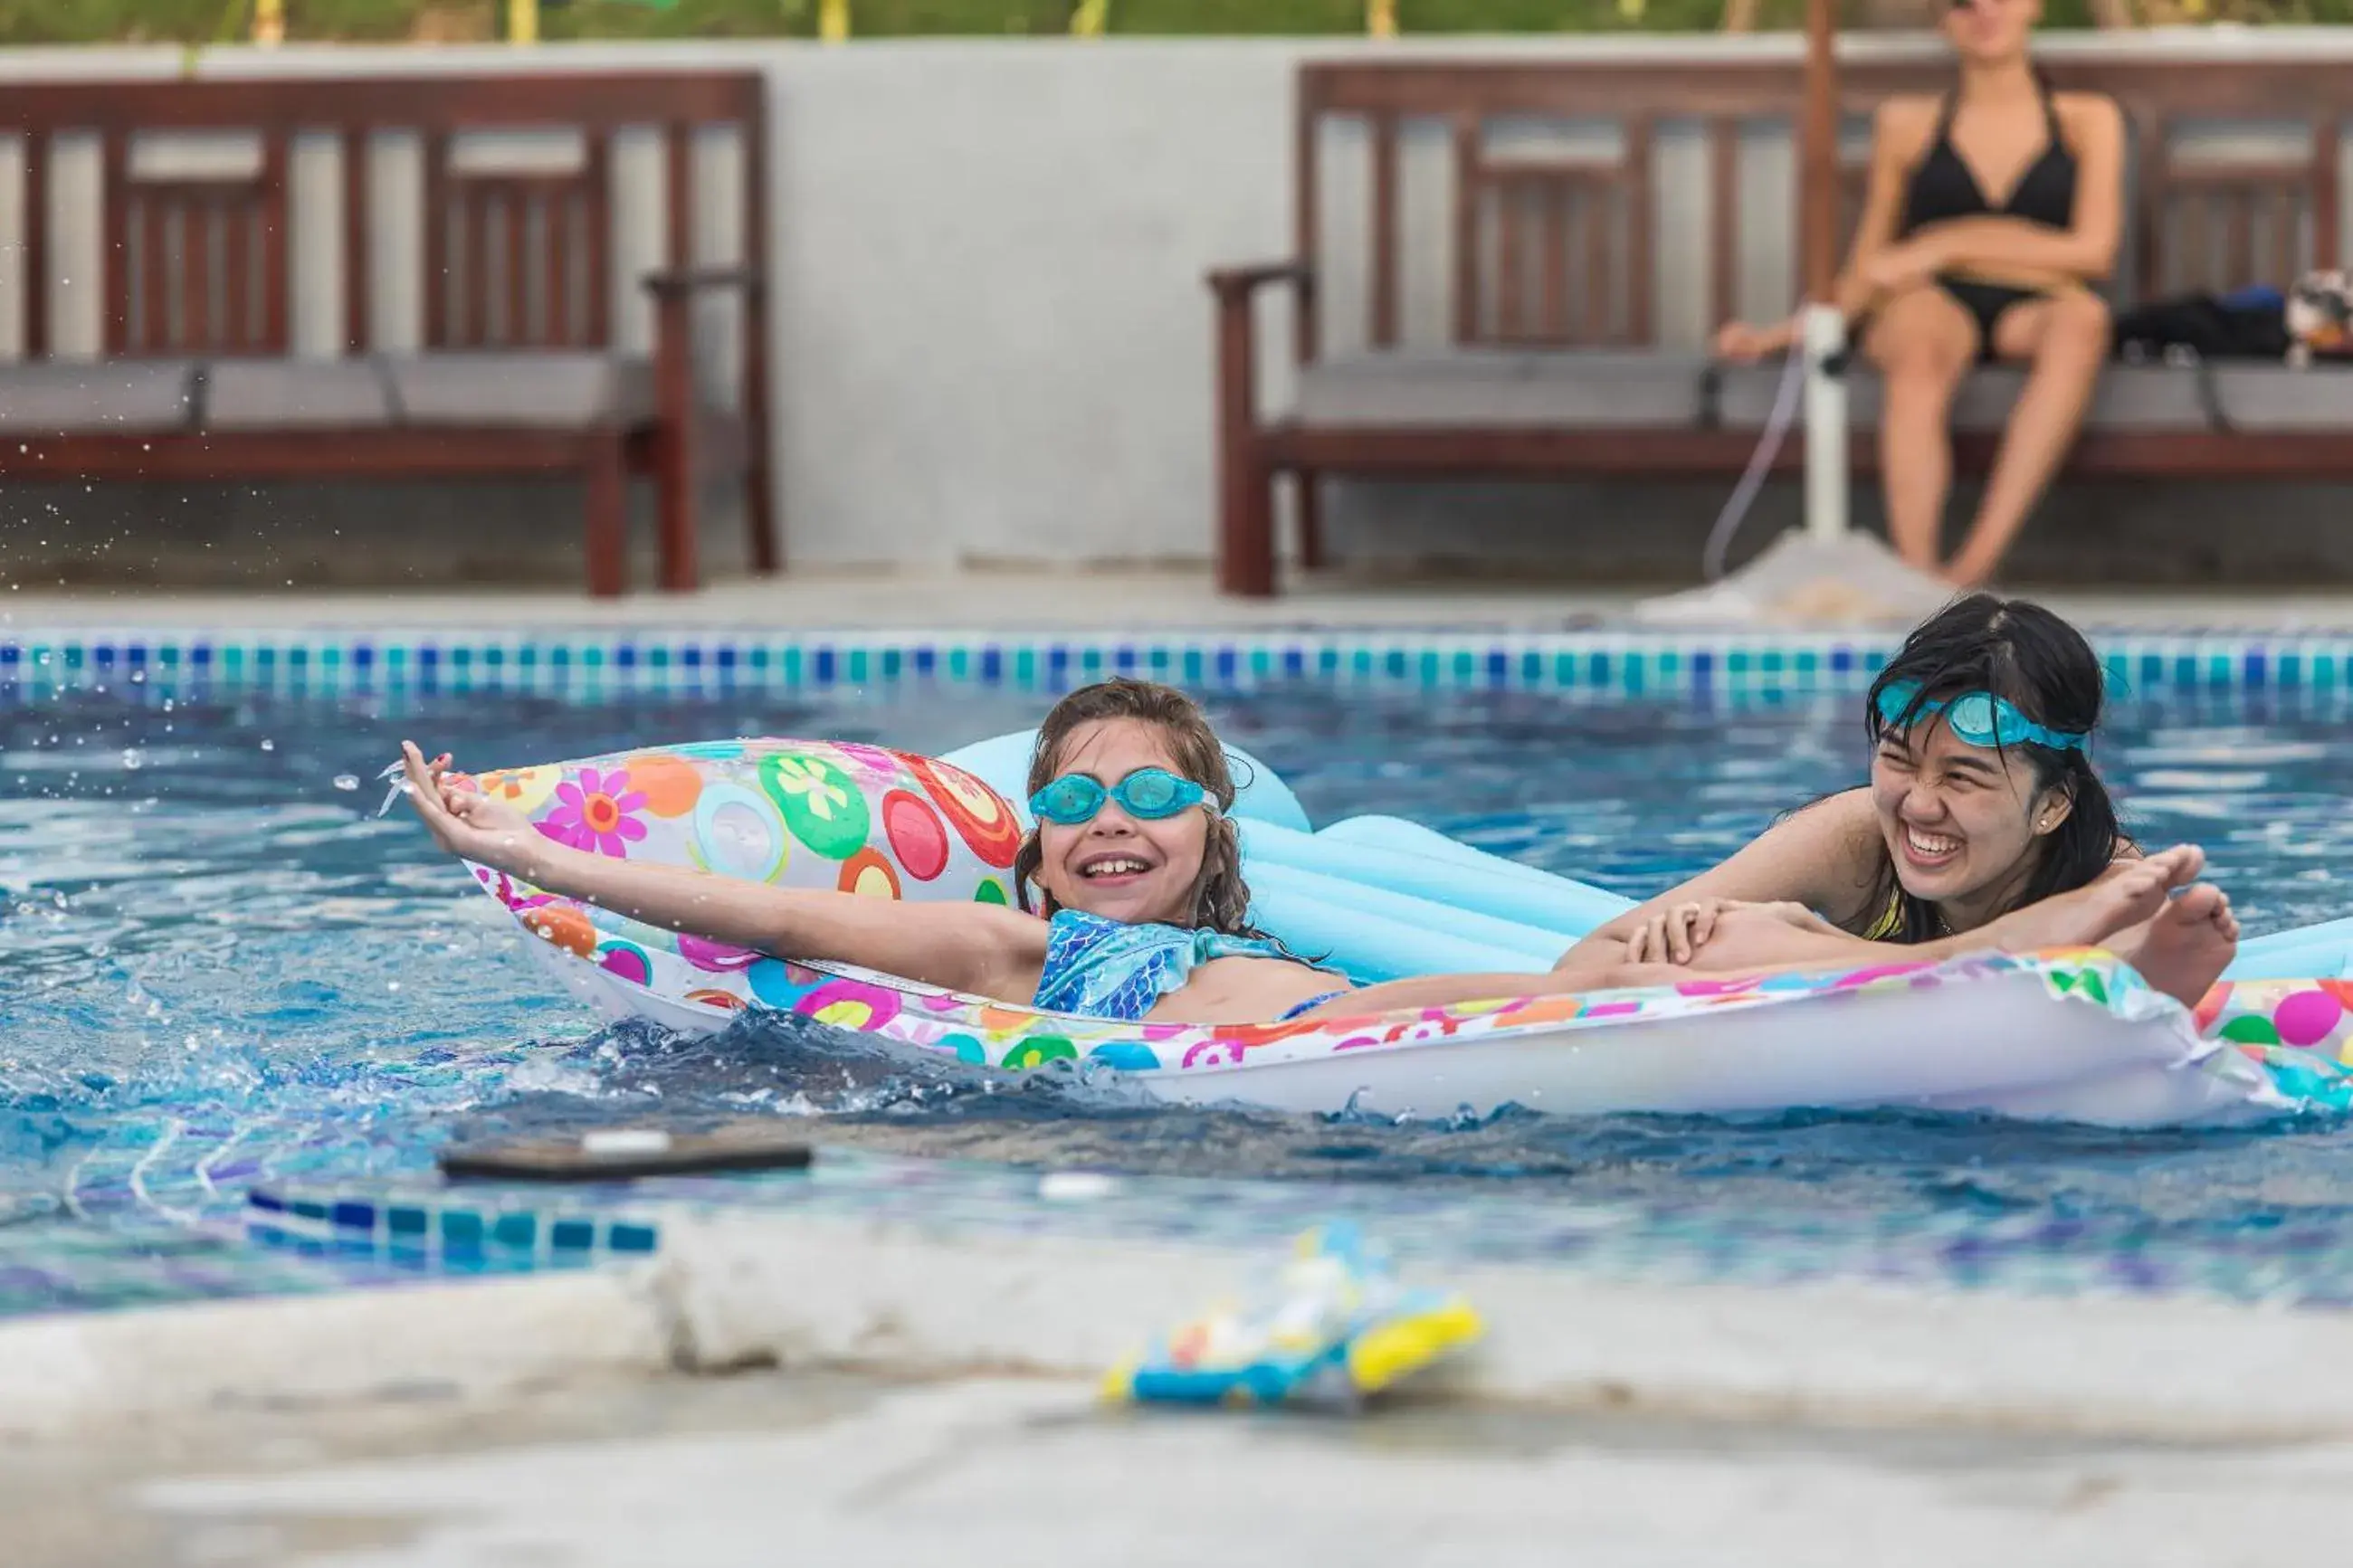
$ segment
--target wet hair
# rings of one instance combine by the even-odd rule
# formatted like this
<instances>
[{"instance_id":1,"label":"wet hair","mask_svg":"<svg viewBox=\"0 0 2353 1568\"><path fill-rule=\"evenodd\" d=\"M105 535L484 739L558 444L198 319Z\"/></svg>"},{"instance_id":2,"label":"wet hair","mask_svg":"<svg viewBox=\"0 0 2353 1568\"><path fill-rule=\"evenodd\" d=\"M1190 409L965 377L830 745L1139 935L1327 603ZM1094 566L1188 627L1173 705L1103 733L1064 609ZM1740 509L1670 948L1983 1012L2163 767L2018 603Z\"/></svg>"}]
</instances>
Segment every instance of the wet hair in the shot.
<instances>
[{"instance_id":1,"label":"wet hair","mask_svg":"<svg viewBox=\"0 0 2353 1568\"><path fill-rule=\"evenodd\" d=\"M1865 723L1874 749L1886 735L1910 732L1926 704L1981 691L2007 700L2026 718L2052 731L2093 735L2102 717L2105 689L2101 666L2088 643L2072 625L2041 605L1980 593L1962 597L1915 628L1873 682L1866 702ZM2120 848L2129 845L2112 798L2092 764L2086 748L2063 750L2024 741L2001 750L2022 757L2032 770L2037 794L2056 789L2072 802L2066 820L2044 838L2035 864L2010 910L2085 886L2109 869ZM1883 855L1871 897L1857 918L1860 935L1896 908L1899 922L1889 939L1912 944L1944 933L1936 908L1903 889L1892 857ZM1918 682L1919 690L1892 721L1881 718L1880 697L1892 684Z\"/></svg>"},{"instance_id":2,"label":"wet hair","mask_svg":"<svg viewBox=\"0 0 2353 1568\"><path fill-rule=\"evenodd\" d=\"M1219 809L1208 819L1201 868L1196 881L1190 916L1194 926L1231 935L1263 936L1245 921L1250 896L1242 876L1240 838L1229 815L1237 792L1224 750L1202 709L1189 695L1169 686L1125 677L1117 677L1072 690L1053 707L1039 728L1028 778L1028 791L1033 795L1060 774L1068 738L1081 726L1096 721L1128 720L1152 725L1163 731L1176 773L1203 787ZM1035 826L1020 845L1012 871L1021 909L1032 910L1029 889L1044 858ZM1041 887L1039 912L1050 917L1060 906Z\"/></svg>"}]
</instances>

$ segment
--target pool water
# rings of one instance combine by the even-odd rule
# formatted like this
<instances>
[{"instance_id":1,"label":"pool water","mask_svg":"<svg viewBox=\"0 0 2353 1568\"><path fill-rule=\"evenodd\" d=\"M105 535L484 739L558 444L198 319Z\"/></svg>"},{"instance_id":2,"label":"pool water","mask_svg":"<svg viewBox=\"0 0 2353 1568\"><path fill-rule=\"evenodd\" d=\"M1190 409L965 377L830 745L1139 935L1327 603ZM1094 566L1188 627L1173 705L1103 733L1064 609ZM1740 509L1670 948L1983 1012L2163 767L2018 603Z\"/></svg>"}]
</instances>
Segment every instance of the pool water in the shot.
<instances>
[{"instance_id":1,"label":"pool water","mask_svg":"<svg viewBox=\"0 0 2353 1568\"><path fill-rule=\"evenodd\" d=\"M1647 1117L1560 1120L1514 1110L1462 1124L1140 1108L1113 1083L1017 1080L877 1053L805 1020L756 1023L709 1042L599 1026L522 949L525 939L403 813L377 821L375 774L407 735L477 768L694 738L766 732L868 740L933 752L1036 721L1036 696L916 684L830 696L571 703L517 696L208 701L68 694L0 711L0 1315L340 1286L403 1276L396 1266L256 1247L237 1222L257 1182L365 1188L427 1180L447 1139L657 1116L689 1124L765 1113L799 1118L828 1152L815 1174L667 1184L717 1201L834 1211L938 1214L970 1227L1050 1226L1252 1242L1338 1213L1356 1216L1419 1259L1520 1258L1635 1277L1770 1279L1854 1275L2034 1290L2183 1290L2313 1303L2353 1302L2353 1207L2340 1176L2353 1131L2312 1123L2271 1132L2117 1133L1943 1117L1803 1115L1741 1125ZM1211 698L1221 728L1282 773L1317 821L1368 811L1407 816L1495 851L1642 895L1736 848L1780 811L1861 777L1857 699L1596 700L1517 692L1381 693L1279 685ZM2099 756L2145 838L2200 840L2253 931L2352 913L2353 831L2340 793L2353 752L2340 697L2173 695L2161 711L2125 702ZM1092 1205L1041 1203L1037 1173L1080 1166L1134 1177Z\"/></svg>"}]
</instances>

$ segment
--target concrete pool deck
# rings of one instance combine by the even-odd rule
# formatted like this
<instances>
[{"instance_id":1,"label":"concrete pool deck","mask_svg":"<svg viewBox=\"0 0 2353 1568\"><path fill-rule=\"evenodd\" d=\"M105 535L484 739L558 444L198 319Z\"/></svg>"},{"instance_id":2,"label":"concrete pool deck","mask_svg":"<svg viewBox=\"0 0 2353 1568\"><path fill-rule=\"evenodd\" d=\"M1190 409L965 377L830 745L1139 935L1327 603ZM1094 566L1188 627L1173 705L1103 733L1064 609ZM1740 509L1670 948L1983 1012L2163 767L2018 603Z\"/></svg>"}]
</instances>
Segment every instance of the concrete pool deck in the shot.
<instances>
[{"instance_id":1,"label":"concrete pool deck","mask_svg":"<svg viewBox=\"0 0 2353 1568\"><path fill-rule=\"evenodd\" d=\"M661 1252L649 1261L593 1271L15 1321L0 1326L0 1443L49 1440L124 1423L197 1421L224 1410L345 1401L434 1387L483 1399L589 1374L723 1372L756 1364L934 1378L1004 1373L1058 1379L1096 1378L1175 1318L1244 1287L1275 1253L1067 1234L963 1235L923 1222L681 1211L664 1215ZM1480 1266L1423 1280L1461 1290L1486 1320L1485 1341L1432 1384L1449 1397L1479 1405L1635 1412L1678 1418L1903 1427L1934 1426L2214 1442L2353 1440L2353 1314L2247 1306L2196 1297L1932 1290L1854 1280L1785 1286L1634 1283L1536 1267Z\"/></svg>"},{"instance_id":2,"label":"concrete pool deck","mask_svg":"<svg viewBox=\"0 0 2353 1568\"><path fill-rule=\"evenodd\" d=\"M2327 1539L2353 1474L2353 1318L2163 1300L1937 1294L1883 1288L1633 1287L1506 1268L1451 1275L1486 1312L1489 1340L1453 1373L1356 1420L1297 1414L1119 1411L1098 1403L1092 1378L1149 1331L1264 1260L1182 1247L1035 1237L965 1243L914 1226L727 1216L681 1223L659 1261L628 1270L0 1326L0 1500L11 1568L317 1564L455 1568L521 1562L586 1565L826 1563L1557 1563L1566 1539L1580 1561L1691 1564L2156 1564L2283 1560L2289 1544Z\"/></svg>"},{"instance_id":3,"label":"concrete pool deck","mask_svg":"<svg viewBox=\"0 0 2353 1568\"><path fill-rule=\"evenodd\" d=\"M1054 573L1008 568L939 572L793 572L771 580L731 579L686 595L643 593L600 602L566 591L414 592L287 589L259 593L11 592L0 596L0 636L16 629L127 626L275 629L322 625L414 628L451 626L734 628L773 630L1384 627L1563 630L1621 626L1641 591L1539 582L1442 579L1396 581L1331 573L1310 576L1276 600L1243 601L1217 595L1205 567ZM2310 594L2128 592L2059 587L2018 589L2089 627L2119 630L2353 631L2353 591Z\"/></svg>"},{"instance_id":4,"label":"concrete pool deck","mask_svg":"<svg viewBox=\"0 0 2353 1568\"><path fill-rule=\"evenodd\" d=\"M11 1568L764 1568L776 1563L1195 1567L1204 1564L1673 1564L1680 1568L2166 1568L2298 1560L2337 1530L2353 1454L2344 1444L2178 1446L1981 1434L1884 1434L1780 1423L1741 1427L1615 1415L1408 1407L1357 1424L1258 1415L1134 1415L1090 1409L1085 1386L1048 1380L913 1383L773 1373L649 1385L597 1382L536 1391L496 1405L434 1395L325 1412L259 1412L221 1418L206 1431L58 1445L27 1457L0 1479Z\"/></svg>"}]
</instances>

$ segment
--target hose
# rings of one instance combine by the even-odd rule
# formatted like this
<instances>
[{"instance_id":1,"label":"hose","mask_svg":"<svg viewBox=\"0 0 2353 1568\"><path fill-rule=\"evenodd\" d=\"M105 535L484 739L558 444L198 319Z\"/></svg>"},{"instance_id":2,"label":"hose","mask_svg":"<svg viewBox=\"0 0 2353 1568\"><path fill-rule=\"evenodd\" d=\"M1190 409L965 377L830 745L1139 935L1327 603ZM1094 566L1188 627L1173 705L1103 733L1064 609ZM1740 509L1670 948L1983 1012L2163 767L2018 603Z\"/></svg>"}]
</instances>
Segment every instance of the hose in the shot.
<instances>
[{"instance_id":1,"label":"hose","mask_svg":"<svg viewBox=\"0 0 2353 1568\"><path fill-rule=\"evenodd\" d=\"M1797 412L1808 366L1807 355L1801 351L1788 355L1763 434L1737 485L1721 510L1708 538L1703 558L1704 579L1711 583L1722 578L1729 548L1773 465Z\"/></svg>"}]
</instances>

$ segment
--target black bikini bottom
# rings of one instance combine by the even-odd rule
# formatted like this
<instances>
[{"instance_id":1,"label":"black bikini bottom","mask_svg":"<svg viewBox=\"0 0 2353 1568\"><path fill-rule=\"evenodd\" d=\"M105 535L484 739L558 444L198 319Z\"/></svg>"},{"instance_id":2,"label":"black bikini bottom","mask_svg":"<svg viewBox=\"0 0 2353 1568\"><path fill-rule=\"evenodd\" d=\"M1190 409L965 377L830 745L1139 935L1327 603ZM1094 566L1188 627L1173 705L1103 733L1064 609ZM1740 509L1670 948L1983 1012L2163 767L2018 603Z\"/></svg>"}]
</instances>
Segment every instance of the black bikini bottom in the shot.
<instances>
[{"instance_id":1,"label":"black bikini bottom","mask_svg":"<svg viewBox=\"0 0 2353 1568\"><path fill-rule=\"evenodd\" d=\"M1934 281L1972 317L1978 330L1978 363L1989 363L1995 362L1995 329L2000 318L2016 304L2048 297L2048 290L2011 287L1940 275ZM1838 374L1863 342L1873 317L1867 313L1852 321L1849 331L1847 351L1837 357L1831 374Z\"/></svg>"},{"instance_id":2,"label":"black bikini bottom","mask_svg":"<svg viewBox=\"0 0 2353 1568\"><path fill-rule=\"evenodd\" d=\"M1980 363L1991 363L1995 358L1995 330L2000 318L2016 304L2045 297L2045 291L1940 276L1936 282L1976 321L1979 334L1978 355Z\"/></svg>"}]
</instances>

